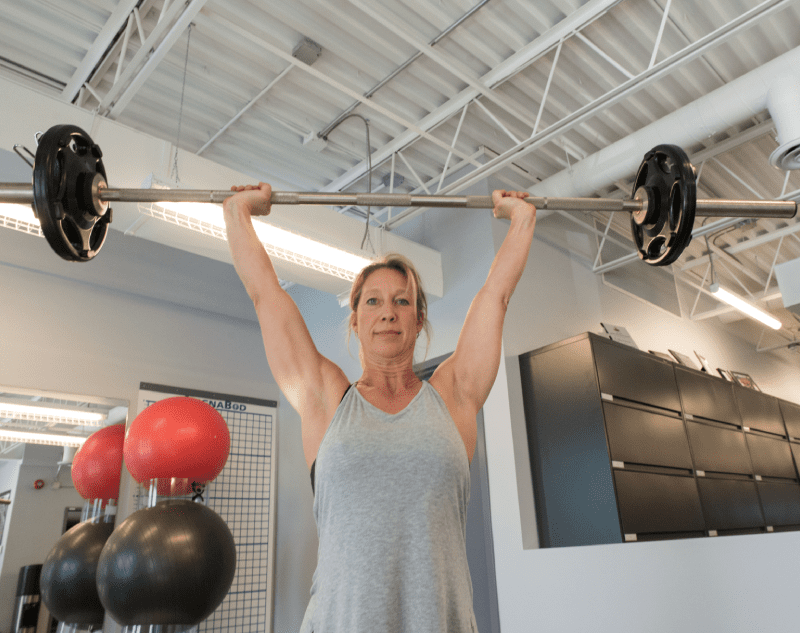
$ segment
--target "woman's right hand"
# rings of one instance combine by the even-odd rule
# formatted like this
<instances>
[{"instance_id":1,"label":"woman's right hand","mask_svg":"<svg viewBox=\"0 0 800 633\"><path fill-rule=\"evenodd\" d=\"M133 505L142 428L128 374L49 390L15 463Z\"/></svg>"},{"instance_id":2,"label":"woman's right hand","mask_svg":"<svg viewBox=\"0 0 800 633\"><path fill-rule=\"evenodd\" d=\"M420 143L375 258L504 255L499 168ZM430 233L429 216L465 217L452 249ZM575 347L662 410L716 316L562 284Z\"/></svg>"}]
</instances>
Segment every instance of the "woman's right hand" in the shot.
<instances>
[{"instance_id":1,"label":"woman's right hand","mask_svg":"<svg viewBox=\"0 0 800 633\"><path fill-rule=\"evenodd\" d=\"M230 190L238 193L224 200L223 206L224 210L230 212L236 207L249 210L251 216L265 216L269 214L271 210L271 195L272 191L271 186L267 183L261 182L257 185L233 186Z\"/></svg>"}]
</instances>

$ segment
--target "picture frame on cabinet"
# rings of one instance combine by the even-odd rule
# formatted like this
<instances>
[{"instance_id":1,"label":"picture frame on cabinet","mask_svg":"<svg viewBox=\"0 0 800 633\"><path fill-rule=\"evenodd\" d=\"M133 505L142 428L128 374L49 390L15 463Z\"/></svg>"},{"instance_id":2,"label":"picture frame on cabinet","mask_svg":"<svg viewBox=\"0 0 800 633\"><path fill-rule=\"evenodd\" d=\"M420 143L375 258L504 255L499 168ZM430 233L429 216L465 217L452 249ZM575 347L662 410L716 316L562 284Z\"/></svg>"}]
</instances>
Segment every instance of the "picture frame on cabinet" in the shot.
<instances>
[{"instance_id":1,"label":"picture frame on cabinet","mask_svg":"<svg viewBox=\"0 0 800 633\"><path fill-rule=\"evenodd\" d=\"M673 350L668 350L677 361L681 365L694 369L698 369L696 365L689 356Z\"/></svg>"},{"instance_id":2,"label":"picture frame on cabinet","mask_svg":"<svg viewBox=\"0 0 800 633\"><path fill-rule=\"evenodd\" d=\"M751 377L747 374L742 372L730 371L730 373L736 383L744 387L750 388L760 392L760 389Z\"/></svg>"},{"instance_id":3,"label":"picture frame on cabinet","mask_svg":"<svg viewBox=\"0 0 800 633\"><path fill-rule=\"evenodd\" d=\"M628 332L624 327L601 322L602 327L608 335L609 338L613 341L628 345L638 350L638 346Z\"/></svg>"},{"instance_id":4,"label":"picture frame on cabinet","mask_svg":"<svg viewBox=\"0 0 800 633\"><path fill-rule=\"evenodd\" d=\"M730 382L735 382L729 371L721 368L717 368L717 372L719 373L721 377Z\"/></svg>"},{"instance_id":5,"label":"picture frame on cabinet","mask_svg":"<svg viewBox=\"0 0 800 633\"><path fill-rule=\"evenodd\" d=\"M703 371L710 374L711 373L711 369L706 358L699 353L695 349L694 353L700 362L702 370Z\"/></svg>"},{"instance_id":6,"label":"picture frame on cabinet","mask_svg":"<svg viewBox=\"0 0 800 633\"><path fill-rule=\"evenodd\" d=\"M662 352L651 350L649 350L649 354L650 353L660 358L661 358L670 362L674 362L674 358L668 354Z\"/></svg>"}]
</instances>

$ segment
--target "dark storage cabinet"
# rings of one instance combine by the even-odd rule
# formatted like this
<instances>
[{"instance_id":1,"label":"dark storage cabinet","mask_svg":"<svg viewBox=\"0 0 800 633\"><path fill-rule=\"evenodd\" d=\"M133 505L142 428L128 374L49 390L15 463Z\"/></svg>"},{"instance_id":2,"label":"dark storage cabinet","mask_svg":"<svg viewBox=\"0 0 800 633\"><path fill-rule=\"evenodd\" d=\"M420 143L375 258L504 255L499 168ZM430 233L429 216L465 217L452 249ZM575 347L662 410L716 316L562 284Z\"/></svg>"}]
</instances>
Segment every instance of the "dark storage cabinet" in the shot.
<instances>
[{"instance_id":1,"label":"dark storage cabinet","mask_svg":"<svg viewBox=\"0 0 800 633\"><path fill-rule=\"evenodd\" d=\"M800 459L800 407L612 341L587 333L520 356L520 370L541 547L551 547L778 531L800 528L800 479L795 465Z\"/></svg>"}]
</instances>

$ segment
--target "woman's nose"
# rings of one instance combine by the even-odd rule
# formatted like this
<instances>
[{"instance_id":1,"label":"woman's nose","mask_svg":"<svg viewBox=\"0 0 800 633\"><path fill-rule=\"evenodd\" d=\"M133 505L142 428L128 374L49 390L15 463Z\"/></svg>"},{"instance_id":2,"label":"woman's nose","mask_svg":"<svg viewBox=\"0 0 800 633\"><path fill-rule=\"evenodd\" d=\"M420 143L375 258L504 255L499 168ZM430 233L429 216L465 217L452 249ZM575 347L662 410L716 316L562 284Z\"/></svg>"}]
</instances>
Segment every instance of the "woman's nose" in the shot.
<instances>
[{"instance_id":1,"label":"woman's nose","mask_svg":"<svg viewBox=\"0 0 800 633\"><path fill-rule=\"evenodd\" d=\"M387 320L394 321L396 318L396 314L395 309L393 304L390 303L386 305L383 311L382 318L383 320Z\"/></svg>"}]
</instances>

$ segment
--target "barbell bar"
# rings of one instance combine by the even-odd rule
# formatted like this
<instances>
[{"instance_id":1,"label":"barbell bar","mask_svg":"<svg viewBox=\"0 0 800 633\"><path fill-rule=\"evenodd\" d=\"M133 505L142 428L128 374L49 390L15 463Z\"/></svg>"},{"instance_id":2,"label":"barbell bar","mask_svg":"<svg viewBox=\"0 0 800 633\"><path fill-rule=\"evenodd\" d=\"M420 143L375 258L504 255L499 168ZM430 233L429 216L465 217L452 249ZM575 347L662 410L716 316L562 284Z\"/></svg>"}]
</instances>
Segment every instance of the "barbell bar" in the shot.
<instances>
[{"instance_id":1,"label":"barbell bar","mask_svg":"<svg viewBox=\"0 0 800 633\"><path fill-rule=\"evenodd\" d=\"M32 183L0 183L0 202L31 205L42 226L42 231L55 252L68 261L87 261L95 256L103 245L111 218L110 203L198 202L219 204L235 193L229 190L151 189L117 189L108 187L100 149L82 129L72 125L59 125L51 128L40 137L34 164ZM678 258L690 241L695 216L708 217L789 218L796 216L798 205L795 201L696 199L696 172L684 151L676 145L659 145L648 152L641 163L630 199L549 197L528 197L537 209L573 212L629 212L634 241L641 258L650 265L669 265ZM492 209L492 196L467 196L354 193L333 193L272 191L271 202L277 205L377 206Z\"/></svg>"},{"instance_id":2,"label":"barbell bar","mask_svg":"<svg viewBox=\"0 0 800 633\"><path fill-rule=\"evenodd\" d=\"M490 209L494 207L491 196L412 195L397 193L387 194L298 192L272 191L271 204L278 205L380 206ZM162 189L112 188L98 185L96 197L102 203L121 202L132 203L187 202L220 204L236 192L229 190ZM797 211L797 203L793 201L760 200L697 199L695 216L704 217L752 217L793 218ZM587 198L563 197L539 197L531 196L526 199L538 209L547 210L590 212L594 211L640 213L646 201L639 199ZM0 202L33 205L33 185L25 183L0 183Z\"/></svg>"}]
</instances>

